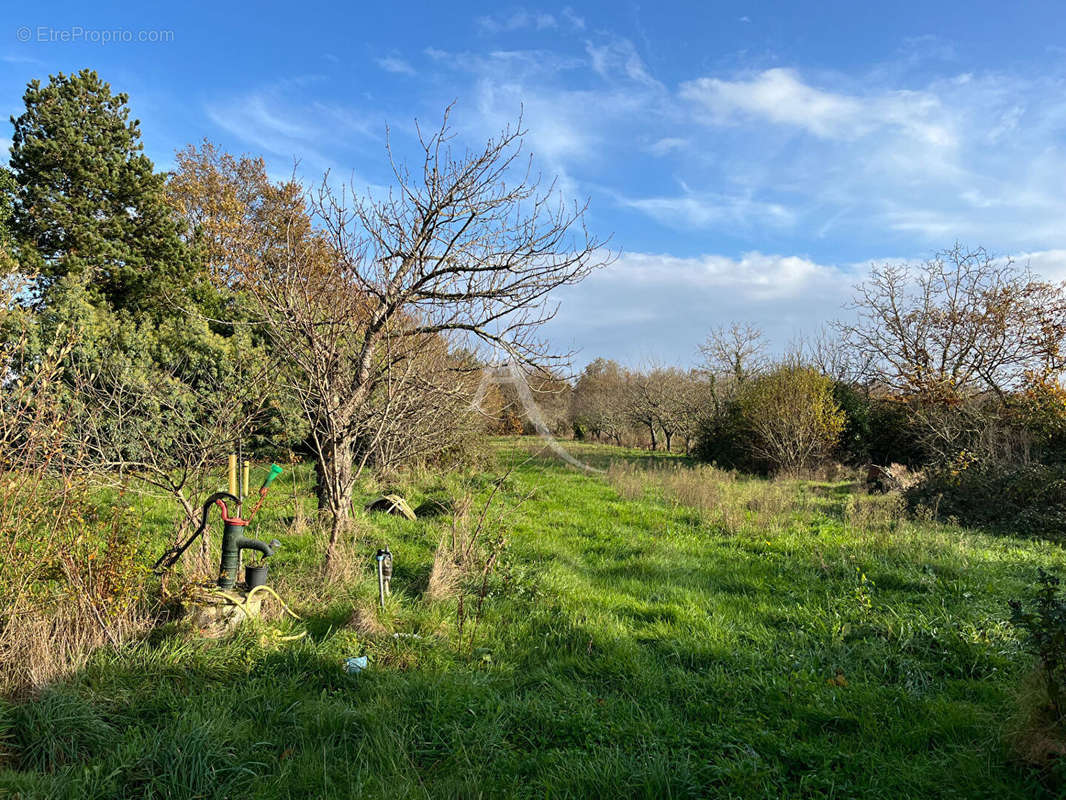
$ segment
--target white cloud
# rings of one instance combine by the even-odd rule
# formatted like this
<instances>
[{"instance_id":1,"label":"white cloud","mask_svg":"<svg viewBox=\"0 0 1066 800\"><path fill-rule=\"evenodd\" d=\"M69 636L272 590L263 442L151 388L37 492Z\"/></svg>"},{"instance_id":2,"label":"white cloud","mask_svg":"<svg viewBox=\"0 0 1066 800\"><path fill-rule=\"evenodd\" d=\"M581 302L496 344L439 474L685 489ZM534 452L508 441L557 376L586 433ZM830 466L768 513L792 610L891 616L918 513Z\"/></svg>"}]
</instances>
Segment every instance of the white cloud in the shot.
<instances>
[{"instance_id":1,"label":"white cloud","mask_svg":"<svg viewBox=\"0 0 1066 800\"><path fill-rule=\"evenodd\" d=\"M561 304L557 317L546 330L559 348L579 347L578 366L602 355L634 365L649 359L692 365L697 361L696 348L711 328L735 320L752 321L764 329L773 344L781 350L800 335L816 333L826 321L838 317L864 267L842 268L818 263L802 256L769 254L753 251L736 258L714 254L690 257L645 253L624 253L615 264L591 276L582 283L555 293Z\"/></svg>"},{"instance_id":2,"label":"white cloud","mask_svg":"<svg viewBox=\"0 0 1066 800\"><path fill-rule=\"evenodd\" d=\"M957 58L958 52L955 44L951 41L933 34L927 34L905 38L899 51L910 65L925 61L935 60L944 61L952 61Z\"/></svg>"},{"instance_id":3,"label":"white cloud","mask_svg":"<svg viewBox=\"0 0 1066 800\"><path fill-rule=\"evenodd\" d=\"M1020 121L1025 111L1025 107L1021 105L1014 105L993 116L996 122L986 134L988 142L994 144L1000 140L1013 134L1018 131Z\"/></svg>"},{"instance_id":4,"label":"white cloud","mask_svg":"<svg viewBox=\"0 0 1066 800\"><path fill-rule=\"evenodd\" d=\"M605 196L675 231L721 232L766 247L762 229L785 233L797 247L849 251L936 248L958 239L1001 249L1050 249L1065 244L1066 195L1060 190L1066 155L1060 144L1066 127L1066 103L1061 102L1063 76L1038 78L990 72L909 73L908 61L848 76L774 68L741 76L712 74L664 87L630 41L598 31L586 39L581 57L568 48L493 51L489 53L427 51L440 65L453 71L447 99L455 98L455 81L465 73L470 83L459 109L473 97L477 113L463 123L474 140L492 134L524 108L529 143L546 174L560 174L568 197L593 196L595 209ZM683 182L686 188L675 194L663 186Z\"/></svg>"},{"instance_id":5,"label":"white cloud","mask_svg":"<svg viewBox=\"0 0 1066 800\"><path fill-rule=\"evenodd\" d=\"M385 71L398 74L415 75L416 73L415 69L403 58L391 57L376 58L375 62Z\"/></svg>"},{"instance_id":6,"label":"white cloud","mask_svg":"<svg viewBox=\"0 0 1066 800\"><path fill-rule=\"evenodd\" d=\"M614 38L603 44L597 45L591 42L586 42L586 48L593 70L601 77L609 80L622 75L628 79L649 86L657 87L661 85L649 73L646 66L630 40Z\"/></svg>"},{"instance_id":7,"label":"white cloud","mask_svg":"<svg viewBox=\"0 0 1066 800\"><path fill-rule=\"evenodd\" d=\"M541 88L552 79L557 79L566 72L584 67L587 63L583 59L562 55L550 50L540 49L511 50L497 49L486 52L452 51L428 46L423 52L442 67L467 73L477 78L488 79L503 84L519 82L528 82L536 88Z\"/></svg>"},{"instance_id":8,"label":"white cloud","mask_svg":"<svg viewBox=\"0 0 1066 800\"><path fill-rule=\"evenodd\" d=\"M559 24L553 15L545 13L532 13L525 10L519 10L506 15L482 16L475 21L482 32L491 34L529 29L541 30L557 28Z\"/></svg>"},{"instance_id":9,"label":"white cloud","mask_svg":"<svg viewBox=\"0 0 1066 800\"><path fill-rule=\"evenodd\" d=\"M735 291L749 300L762 300L795 298L814 286L824 285L837 279L841 273L837 268L818 264L807 258L751 251L737 258L720 255L707 255L685 258L662 254L635 253L623 255L616 267L622 280L635 284L664 286L692 290L722 289Z\"/></svg>"},{"instance_id":10,"label":"white cloud","mask_svg":"<svg viewBox=\"0 0 1066 800\"><path fill-rule=\"evenodd\" d=\"M1051 281L1066 281L1066 249L1056 249L1029 253L1020 253L1013 256L1013 260L1020 265L1029 267L1036 276Z\"/></svg>"},{"instance_id":11,"label":"white cloud","mask_svg":"<svg viewBox=\"0 0 1066 800\"><path fill-rule=\"evenodd\" d=\"M569 7L565 7L562 12L563 19L575 30L584 30L586 26L585 19L579 16Z\"/></svg>"},{"instance_id":12,"label":"white cloud","mask_svg":"<svg viewBox=\"0 0 1066 800\"><path fill-rule=\"evenodd\" d=\"M221 128L252 147L259 154L275 158L283 170L290 171L296 161L317 172L341 166L346 170L351 168L351 163L337 164L337 144L342 143L349 148L367 144L380 148L380 124L349 107L307 100L307 86L320 80L314 76L281 82L209 104L205 110L209 119Z\"/></svg>"},{"instance_id":13,"label":"white cloud","mask_svg":"<svg viewBox=\"0 0 1066 800\"><path fill-rule=\"evenodd\" d=\"M691 193L677 196L659 196L643 198L621 198L621 204L647 214L667 226L677 228L707 228L725 225L744 225L761 224L776 227L786 227L795 223L795 214L781 204L754 200L750 197Z\"/></svg>"},{"instance_id":14,"label":"white cloud","mask_svg":"<svg viewBox=\"0 0 1066 800\"><path fill-rule=\"evenodd\" d=\"M481 32L550 31L537 39L538 49L506 49L511 40L459 51L427 48L433 80L418 81L417 103L437 109L456 98L455 127L465 145L478 146L525 110L526 145L546 179L557 175L566 198L592 197L590 223L598 234L616 230L617 245L690 254L705 248L734 249L730 254L682 257L635 252L581 285L559 293L565 304L551 330L565 348L568 334L591 355L619 354L621 337L677 351L662 354L685 362L710 326L735 318L752 319L768 328L779 343L836 315L865 268L850 263L873 253L929 254L956 241L1024 254L1038 273L1066 280L1066 197L1061 188L1066 169L1066 104L1063 99L1066 70L1048 67L1042 74L974 69L938 39L910 42L889 62L847 75L781 67L742 73L715 71L689 73L669 83L630 41L586 25L569 8L549 15L523 11L486 17ZM354 110L308 103L299 87L274 87L211 104L211 118L261 153L349 167L354 162L336 151L369 141L369 160L380 164L380 120ZM426 61L412 52L393 51L377 63L384 69ZM398 132L407 120L393 116Z\"/></svg>"},{"instance_id":15,"label":"white cloud","mask_svg":"<svg viewBox=\"0 0 1066 800\"><path fill-rule=\"evenodd\" d=\"M584 200L589 190L583 189L577 173L589 173L609 164L619 131L655 105L656 99L668 96L658 83L649 79L643 64L631 47L613 40L602 49L598 73L587 48L583 59L546 50L496 50L488 53L450 52L434 48L426 53L439 65L473 81L456 112L456 126L475 143L497 134L522 111L526 149L536 157L536 168L547 177L558 177L557 187L567 200ZM588 88L570 88L576 83Z\"/></svg>"},{"instance_id":16,"label":"white cloud","mask_svg":"<svg viewBox=\"0 0 1066 800\"><path fill-rule=\"evenodd\" d=\"M805 128L816 135L826 137L836 137L850 132L862 121L861 104L851 98L826 92L806 86L793 71L785 69L770 69L747 81L729 81L716 78L702 78L682 84L681 96L702 106L709 112L712 121L719 124L732 122L738 114L764 117L773 122Z\"/></svg>"},{"instance_id":17,"label":"white cloud","mask_svg":"<svg viewBox=\"0 0 1066 800\"><path fill-rule=\"evenodd\" d=\"M500 83L485 77L477 82L476 109L481 118L479 122L484 134L490 136L514 121L520 109L524 116L524 123L529 132L526 138L528 149L539 159L544 159L558 169L562 169L569 160L589 158L595 152L599 131L583 124L583 115L580 108L569 102L561 102L558 96L546 96L534 89L529 89L521 82Z\"/></svg>"},{"instance_id":18,"label":"white cloud","mask_svg":"<svg viewBox=\"0 0 1066 800\"><path fill-rule=\"evenodd\" d=\"M30 64L39 65L45 63L40 60L23 54L7 53L0 57L0 61L11 64Z\"/></svg>"},{"instance_id":19,"label":"white cloud","mask_svg":"<svg viewBox=\"0 0 1066 800\"><path fill-rule=\"evenodd\" d=\"M524 111L526 145L546 179L559 175L563 197L582 200L590 195L599 230L619 230L610 213L629 208L616 239L620 245L690 250L719 235L731 246L841 254L857 260L869 252L926 253L957 240L1002 251L1050 251L1066 246L1066 197L1060 187L1066 169L1066 104L1061 100L1064 75L1024 76L1015 73L944 71L947 48L936 54L939 72L908 72L905 62L846 76L775 67L742 75L709 73L666 87L631 42L600 30L562 41L557 35L537 49L424 50L435 66L424 101L438 108L458 97L454 123L465 142L477 147ZM212 106L212 118L262 152L307 160L359 140L372 141L382 122L354 112L346 119L339 108L308 106L298 91L266 90ZM536 14L520 12L491 18L495 25L537 27ZM552 17L561 32L568 24L565 10Z\"/></svg>"},{"instance_id":20,"label":"white cloud","mask_svg":"<svg viewBox=\"0 0 1066 800\"><path fill-rule=\"evenodd\" d=\"M663 156L675 151L682 150L690 144L688 139L677 137L664 137L654 142L648 149L654 156Z\"/></svg>"},{"instance_id":21,"label":"white cloud","mask_svg":"<svg viewBox=\"0 0 1066 800\"><path fill-rule=\"evenodd\" d=\"M208 110L210 118L224 129L259 146L272 154L294 153L289 144L305 142L312 137L311 130L292 121L293 117L284 113L279 113L268 107L268 98L260 94L252 94L226 107L216 106Z\"/></svg>"},{"instance_id":22,"label":"white cloud","mask_svg":"<svg viewBox=\"0 0 1066 800\"><path fill-rule=\"evenodd\" d=\"M1000 249L1052 249L1066 243L1061 221L1066 217L1066 197L1061 190L1061 176L1066 173L1066 153L1060 145L1066 126L1066 104L1060 100L1063 74L1038 77L1004 73L950 73L920 80L888 70L875 70L863 77L825 76L817 82L804 80L796 70L774 69L741 78L706 77L681 84L678 97L693 112L688 121L661 132L664 138L689 138L693 143L671 161L697 192L733 187L744 197L785 207L794 217L797 236L808 230L816 238L882 247L940 247L957 239ZM851 86L846 92L828 87Z\"/></svg>"},{"instance_id":23,"label":"white cloud","mask_svg":"<svg viewBox=\"0 0 1066 800\"><path fill-rule=\"evenodd\" d=\"M696 349L711 328L735 321L752 322L764 330L774 351L783 352L794 341L817 334L827 323L854 314L847 306L854 296L855 286L865 280L872 264L916 262L915 258L877 258L859 263L827 264L802 256L751 251L734 258L716 253L689 257L650 253L625 253L612 265L596 273L578 285L557 291L554 296L562 302L557 316L546 329L559 349L579 349L577 368L602 355L633 365L652 360L694 366L698 360ZM1012 259L1021 266L1028 265L1037 276L1050 280L1066 280L1066 249L1018 253Z\"/></svg>"},{"instance_id":24,"label":"white cloud","mask_svg":"<svg viewBox=\"0 0 1066 800\"><path fill-rule=\"evenodd\" d=\"M780 125L801 128L818 137L830 139L856 139L886 126L898 128L910 135L935 145L948 146L954 144L955 137L946 121L941 118L940 105L936 97L927 93L900 90L859 96L823 90L804 83L795 70L774 67L749 79L732 81L706 77L683 83L680 88L681 97L695 104L707 113L707 119L714 124L727 124L748 118L761 118Z\"/></svg>"}]
</instances>

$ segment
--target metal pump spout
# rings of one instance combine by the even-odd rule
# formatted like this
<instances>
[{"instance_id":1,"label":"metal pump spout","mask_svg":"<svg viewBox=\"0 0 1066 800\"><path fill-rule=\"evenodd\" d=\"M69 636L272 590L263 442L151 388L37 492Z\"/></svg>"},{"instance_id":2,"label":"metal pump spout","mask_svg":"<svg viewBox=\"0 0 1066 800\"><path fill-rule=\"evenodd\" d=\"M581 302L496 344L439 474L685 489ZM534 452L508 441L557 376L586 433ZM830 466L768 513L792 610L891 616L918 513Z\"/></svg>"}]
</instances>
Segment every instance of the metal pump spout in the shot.
<instances>
[{"instance_id":1,"label":"metal pump spout","mask_svg":"<svg viewBox=\"0 0 1066 800\"><path fill-rule=\"evenodd\" d=\"M268 543L255 539L246 538L242 536L237 539L236 545L239 550L249 549L258 551L265 557L269 557L273 555L276 548L282 543L277 539L273 539Z\"/></svg>"}]
</instances>

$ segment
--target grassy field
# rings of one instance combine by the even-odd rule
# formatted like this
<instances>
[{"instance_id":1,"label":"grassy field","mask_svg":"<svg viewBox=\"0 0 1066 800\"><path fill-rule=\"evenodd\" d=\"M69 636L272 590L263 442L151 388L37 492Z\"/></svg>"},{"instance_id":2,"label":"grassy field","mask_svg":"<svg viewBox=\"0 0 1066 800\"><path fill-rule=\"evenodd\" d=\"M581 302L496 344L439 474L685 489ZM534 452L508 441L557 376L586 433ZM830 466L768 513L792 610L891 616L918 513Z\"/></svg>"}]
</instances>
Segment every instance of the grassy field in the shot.
<instances>
[{"instance_id":1,"label":"grassy field","mask_svg":"<svg viewBox=\"0 0 1066 800\"><path fill-rule=\"evenodd\" d=\"M892 499L854 495L846 483L763 482L611 448L580 446L576 454L606 472L583 473L544 455L523 461L528 445L499 447L499 468L448 476L418 475L398 486L414 503L473 496L475 512L510 462L518 464L497 492L508 541L474 628L474 595L464 594L465 628L459 645L455 596L430 597L434 551L452 526L446 514L411 522L395 517L362 517L347 553L357 558L347 579L318 585L319 546L297 523L291 484L282 482L256 534L286 542L271 569L279 590L305 621L260 623L221 643L191 637L174 623L158 629L143 643L95 656L88 667L30 702L0 709L0 736L7 735L0 793L19 797L298 798L414 797L1033 798L1047 793L1031 771L1013 761L1008 734L1031 663L1007 622L1007 599L1023 595L1038 566L1062 568L1061 547L904 519ZM378 616L371 556L385 542L396 555L394 595ZM371 667L357 675L345 674L343 658L367 654ZM280 642L276 632L309 631L304 639ZM163 526L167 514L152 505L151 517Z\"/></svg>"}]
</instances>

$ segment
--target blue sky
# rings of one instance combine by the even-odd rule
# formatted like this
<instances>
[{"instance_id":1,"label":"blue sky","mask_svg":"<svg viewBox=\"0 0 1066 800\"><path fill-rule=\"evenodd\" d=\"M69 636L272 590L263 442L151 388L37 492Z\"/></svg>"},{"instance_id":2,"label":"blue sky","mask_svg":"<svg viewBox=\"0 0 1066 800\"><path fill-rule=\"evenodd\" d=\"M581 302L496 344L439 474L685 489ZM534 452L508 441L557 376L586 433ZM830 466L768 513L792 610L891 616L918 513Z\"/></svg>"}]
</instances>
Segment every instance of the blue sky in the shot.
<instances>
[{"instance_id":1,"label":"blue sky","mask_svg":"<svg viewBox=\"0 0 1066 800\"><path fill-rule=\"evenodd\" d=\"M691 364L708 329L735 319L758 323L779 346L835 317L871 261L919 259L958 240L1028 261L1044 275L1066 279L1066 4L1059 2L856 3L852 1L529 5L463 3L335 8L323 3L175 4L41 3L7 16L0 30L0 99L17 115L26 81L89 66L129 96L150 156L164 169L178 147L207 138L232 151L264 155L273 173L318 176L326 169L368 188L388 183L383 136L388 122L401 153L410 146L413 118L433 123L453 100L460 137L475 144L524 111L528 148L567 197L591 199L590 226L623 252L615 265L559 295L560 312L547 331L558 350L577 349L576 365L602 354L633 364L653 360Z\"/></svg>"}]
</instances>

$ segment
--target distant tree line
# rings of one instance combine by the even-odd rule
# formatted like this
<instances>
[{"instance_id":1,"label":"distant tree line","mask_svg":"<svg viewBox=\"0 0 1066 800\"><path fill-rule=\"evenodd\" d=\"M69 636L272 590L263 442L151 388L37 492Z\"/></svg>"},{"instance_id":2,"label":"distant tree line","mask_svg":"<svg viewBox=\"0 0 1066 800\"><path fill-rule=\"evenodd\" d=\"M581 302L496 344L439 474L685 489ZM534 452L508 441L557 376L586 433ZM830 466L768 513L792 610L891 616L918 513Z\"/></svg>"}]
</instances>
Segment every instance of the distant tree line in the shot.
<instances>
[{"instance_id":1,"label":"distant tree line","mask_svg":"<svg viewBox=\"0 0 1066 800\"><path fill-rule=\"evenodd\" d=\"M637 371L600 358L588 365L575 381L570 406L570 421L575 437L668 449L678 440L698 458L726 467L761 473L809 471L830 461L860 467L906 466L923 476L909 491L908 501L957 518L985 524L1023 524L1032 530L1057 530L1066 519L1066 391L1063 386L1066 291L1062 284L1042 280L1023 265L957 244L924 262L877 265L857 288L847 316L775 359L760 329L739 322L713 329L700 347L702 367L689 371L659 367Z\"/></svg>"}]
</instances>

